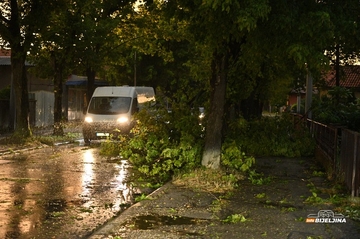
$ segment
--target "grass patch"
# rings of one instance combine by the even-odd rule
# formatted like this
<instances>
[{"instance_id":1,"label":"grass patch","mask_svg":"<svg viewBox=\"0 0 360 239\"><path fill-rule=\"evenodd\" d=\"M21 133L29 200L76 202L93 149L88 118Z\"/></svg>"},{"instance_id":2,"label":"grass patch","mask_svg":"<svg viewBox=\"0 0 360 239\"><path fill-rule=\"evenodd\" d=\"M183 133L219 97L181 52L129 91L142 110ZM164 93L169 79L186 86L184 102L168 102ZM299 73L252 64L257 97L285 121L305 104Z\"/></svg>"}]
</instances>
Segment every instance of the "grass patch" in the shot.
<instances>
[{"instance_id":1,"label":"grass patch","mask_svg":"<svg viewBox=\"0 0 360 239\"><path fill-rule=\"evenodd\" d=\"M222 207L226 205L226 201L219 199L212 201L212 203L210 209L213 213L216 213L221 211Z\"/></svg>"},{"instance_id":2,"label":"grass patch","mask_svg":"<svg viewBox=\"0 0 360 239\"><path fill-rule=\"evenodd\" d=\"M360 221L360 201L359 197L349 197L346 191L342 186L337 184L330 188L318 188L312 183L307 184L312 195L308 197L306 197L304 202L315 205L317 204L332 205L335 207L334 211L341 213L350 218L357 221Z\"/></svg>"},{"instance_id":3,"label":"grass patch","mask_svg":"<svg viewBox=\"0 0 360 239\"><path fill-rule=\"evenodd\" d=\"M326 173L321 171L313 171L312 176L317 177L325 177L326 175Z\"/></svg>"},{"instance_id":4,"label":"grass patch","mask_svg":"<svg viewBox=\"0 0 360 239\"><path fill-rule=\"evenodd\" d=\"M248 179L250 180L253 185L264 185L268 184L272 182L272 178L270 176L266 177L261 173L258 173L254 170L250 170Z\"/></svg>"},{"instance_id":5,"label":"grass patch","mask_svg":"<svg viewBox=\"0 0 360 239\"><path fill-rule=\"evenodd\" d=\"M335 211L341 213L350 218L357 221L360 221L360 199L357 197L345 197L341 198L339 197L336 201L337 205L338 204L337 208L335 208Z\"/></svg>"},{"instance_id":6,"label":"grass patch","mask_svg":"<svg viewBox=\"0 0 360 239\"><path fill-rule=\"evenodd\" d=\"M19 149L28 148L35 148L39 147L39 149L42 145L42 143L37 140L36 141L34 137L32 137L25 139L19 140L13 137L7 137L9 138L4 138L0 139L0 145L5 146L6 150L13 152Z\"/></svg>"},{"instance_id":7,"label":"grass patch","mask_svg":"<svg viewBox=\"0 0 360 239\"><path fill-rule=\"evenodd\" d=\"M65 212L52 212L51 214L51 218L52 217L56 218L61 217L65 215Z\"/></svg>"},{"instance_id":8,"label":"grass patch","mask_svg":"<svg viewBox=\"0 0 360 239\"><path fill-rule=\"evenodd\" d=\"M80 212L93 213L93 210L90 208L82 208L81 207Z\"/></svg>"},{"instance_id":9,"label":"grass patch","mask_svg":"<svg viewBox=\"0 0 360 239\"><path fill-rule=\"evenodd\" d=\"M229 223L233 224L242 222L246 222L248 220L244 215L240 214L235 214L228 216L226 219L222 220L224 223Z\"/></svg>"},{"instance_id":10,"label":"grass patch","mask_svg":"<svg viewBox=\"0 0 360 239\"><path fill-rule=\"evenodd\" d=\"M12 137L4 138L0 139L0 145L5 145L7 150L11 152L16 152L14 151L19 150L27 148L40 148L44 146L44 145L53 146L57 143L60 142L65 142L74 143L76 139L82 137L80 133L68 133L63 136L43 135L38 136L34 136L24 139L19 140L19 139Z\"/></svg>"},{"instance_id":11,"label":"grass patch","mask_svg":"<svg viewBox=\"0 0 360 239\"><path fill-rule=\"evenodd\" d=\"M135 202L138 202L146 200L150 200L150 199L147 195L143 194L142 194L139 196L135 197Z\"/></svg>"},{"instance_id":12,"label":"grass patch","mask_svg":"<svg viewBox=\"0 0 360 239\"><path fill-rule=\"evenodd\" d=\"M264 193L258 193L260 194L256 194L255 197L259 199L265 198L266 196L266 194Z\"/></svg>"},{"instance_id":13,"label":"grass patch","mask_svg":"<svg viewBox=\"0 0 360 239\"><path fill-rule=\"evenodd\" d=\"M51 146L58 142L67 142L74 143L76 139L80 138L82 137L81 133L66 133L62 136L47 135L35 136L33 137L35 141L37 141L43 144L45 144Z\"/></svg>"},{"instance_id":14,"label":"grass patch","mask_svg":"<svg viewBox=\"0 0 360 239\"><path fill-rule=\"evenodd\" d=\"M238 181L244 179L243 175L239 173L229 174L222 170L217 170L202 168L193 171L189 173L174 176L173 181L175 185L193 189L206 192L217 193L225 193L234 190L238 185Z\"/></svg>"},{"instance_id":15,"label":"grass patch","mask_svg":"<svg viewBox=\"0 0 360 239\"><path fill-rule=\"evenodd\" d=\"M0 178L0 181L11 181L19 183L28 183L32 180L31 179L27 178Z\"/></svg>"},{"instance_id":16,"label":"grass patch","mask_svg":"<svg viewBox=\"0 0 360 239\"><path fill-rule=\"evenodd\" d=\"M296 211L296 208L292 207L282 207L281 210L281 212L285 212L283 213L288 212L292 212Z\"/></svg>"}]
</instances>

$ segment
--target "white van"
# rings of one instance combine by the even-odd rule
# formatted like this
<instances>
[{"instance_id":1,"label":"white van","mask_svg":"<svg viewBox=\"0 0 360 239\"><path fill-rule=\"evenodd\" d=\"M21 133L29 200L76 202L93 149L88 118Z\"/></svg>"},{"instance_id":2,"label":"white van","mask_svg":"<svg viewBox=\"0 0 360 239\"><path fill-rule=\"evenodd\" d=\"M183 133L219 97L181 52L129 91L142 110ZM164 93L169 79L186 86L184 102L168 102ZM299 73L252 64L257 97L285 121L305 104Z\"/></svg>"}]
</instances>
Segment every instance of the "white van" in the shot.
<instances>
[{"instance_id":1,"label":"white van","mask_svg":"<svg viewBox=\"0 0 360 239\"><path fill-rule=\"evenodd\" d=\"M83 125L83 135L85 143L89 144L91 140L107 137L121 133L129 133L130 129L134 126L134 122L132 118L133 114L140 110L146 102L155 103L155 95L153 87L111 86L107 86L105 87L100 87L96 88L89 103Z\"/></svg>"}]
</instances>

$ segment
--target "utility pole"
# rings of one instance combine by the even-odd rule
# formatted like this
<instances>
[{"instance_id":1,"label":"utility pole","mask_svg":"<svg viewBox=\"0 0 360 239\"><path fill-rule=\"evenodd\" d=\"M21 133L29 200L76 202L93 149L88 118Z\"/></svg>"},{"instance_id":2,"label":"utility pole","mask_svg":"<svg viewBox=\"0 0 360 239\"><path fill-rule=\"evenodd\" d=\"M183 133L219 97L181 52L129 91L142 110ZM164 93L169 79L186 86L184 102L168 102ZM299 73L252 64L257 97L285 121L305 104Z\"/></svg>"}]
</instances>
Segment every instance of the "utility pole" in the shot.
<instances>
[{"instance_id":1,"label":"utility pole","mask_svg":"<svg viewBox=\"0 0 360 239\"><path fill-rule=\"evenodd\" d=\"M135 50L134 57L134 86L136 86L137 74L136 62L137 60L136 52Z\"/></svg>"},{"instance_id":2,"label":"utility pole","mask_svg":"<svg viewBox=\"0 0 360 239\"><path fill-rule=\"evenodd\" d=\"M297 104L296 113L300 114L301 112L301 89L300 84L300 80L298 77L297 84L297 90L296 88L297 94Z\"/></svg>"},{"instance_id":3,"label":"utility pole","mask_svg":"<svg viewBox=\"0 0 360 239\"><path fill-rule=\"evenodd\" d=\"M312 119L312 113L310 109L311 107L312 102L313 84L313 80L310 72L308 68L307 70L306 88L306 93L305 110L306 115L307 113L307 118Z\"/></svg>"}]
</instances>

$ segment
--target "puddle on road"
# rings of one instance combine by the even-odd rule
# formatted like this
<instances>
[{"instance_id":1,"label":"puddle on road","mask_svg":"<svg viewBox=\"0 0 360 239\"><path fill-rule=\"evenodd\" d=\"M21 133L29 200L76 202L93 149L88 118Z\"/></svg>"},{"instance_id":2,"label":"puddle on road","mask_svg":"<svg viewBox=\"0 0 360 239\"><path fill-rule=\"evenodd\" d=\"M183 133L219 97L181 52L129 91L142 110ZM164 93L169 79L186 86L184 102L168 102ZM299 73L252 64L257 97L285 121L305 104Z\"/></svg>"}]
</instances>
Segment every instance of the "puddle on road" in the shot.
<instances>
[{"instance_id":1,"label":"puddle on road","mask_svg":"<svg viewBox=\"0 0 360 239\"><path fill-rule=\"evenodd\" d=\"M170 226L174 227L170 230L173 232L177 231L176 232L177 235L180 235L196 237L200 237L203 235L195 230L189 230L189 226L194 225L198 225L207 220L203 219L187 217L171 216L164 216L153 214L148 215L141 215L134 218L130 221L128 223L124 224L122 230L123 232L127 231L131 234L131 230L156 230L161 227Z\"/></svg>"},{"instance_id":2,"label":"puddle on road","mask_svg":"<svg viewBox=\"0 0 360 239\"><path fill-rule=\"evenodd\" d=\"M166 226L187 225L195 225L200 223L204 221L204 219L200 219L187 217L180 217L178 216L174 217L170 216L150 215L140 215L142 216L138 216L133 219L131 229L136 230L144 230L155 229L161 226Z\"/></svg>"},{"instance_id":3,"label":"puddle on road","mask_svg":"<svg viewBox=\"0 0 360 239\"><path fill-rule=\"evenodd\" d=\"M48 220L59 215L63 214L67 207L67 203L66 200L62 199L54 199L46 202L44 206L45 212L46 210L45 220Z\"/></svg>"},{"instance_id":4,"label":"puddle on road","mask_svg":"<svg viewBox=\"0 0 360 239\"><path fill-rule=\"evenodd\" d=\"M33 151L29 154L19 155L2 158L3 163L0 168L0 238L37 238L41 239L54 238L82 238L94 228L110 219L124 209L124 205L132 205L134 193L128 178L130 166L126 160L109 160L98 155L97 149L88 149L84 150L74 147L68 149L64 146Z\"/></svg>"}]
</instances>

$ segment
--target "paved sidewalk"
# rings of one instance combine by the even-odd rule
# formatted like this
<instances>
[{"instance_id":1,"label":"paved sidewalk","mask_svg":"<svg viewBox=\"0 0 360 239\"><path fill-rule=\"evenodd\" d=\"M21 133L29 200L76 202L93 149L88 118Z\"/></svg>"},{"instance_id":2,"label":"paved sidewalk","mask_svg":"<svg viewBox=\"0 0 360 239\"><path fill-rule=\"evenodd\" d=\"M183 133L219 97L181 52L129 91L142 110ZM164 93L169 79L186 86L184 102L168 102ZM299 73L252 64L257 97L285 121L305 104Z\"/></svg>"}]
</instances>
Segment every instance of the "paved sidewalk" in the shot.
<instances>
[{"instance_id":1,"label":"paved sidewalk","mask_svg":"<svg viewBox=\"0 0 360 239\"><path fill-rule=\"evenodd\" d=\"M311 171L314 164L312 158L301 159L285 158L258 158L256 162L256 171L263 174L262 179L270 178L269 183L260 185L254 185L248 180L241 181L238 189L228 199L222 199L223 194L214 194L202 191L195 191L189 188L178 186L170 182L149 195L150 200L145 200L135 204L115 218L95 230L87 239L103 239L116 238L120 239L183 238L224 238L228 239L251 238L322 239L332 238L337 239L360 238L360 226L358 222L345 217L346 223L305 223L307 217L311 214L316 214L321 210L330 210L335 213L340 213L335 205L327 203L312 204L304 203L306 199L313 196L309 186L319 188L318 198L329 198L327 191L331 191L331 184L322 177L312 176ZM44 145L30 145L18 146L0 145L0 157L2 153L35 149ZM235 219L239 217L241 222L235 223L225 223L228 218Z\"/></svg>"},{"instance_id":2,"label":"paved sidewalk","mask_svg":"<svg viewBox=\"0 0 360 239\"><path fill-rule=\"evenodd\" d=\"M249 238L323 239L328 238L344 239L353 238L360 238L359 223L345 217L346 223L306 223L305 221L309 214L316 214L321 210L332 210L336 213L336 207L328 204L312 204L304 203L305 199L312 196L308 184L321 188L329 187L329 183L324 178L311 176L308 171L313 159L304 159L306 160L282 158L264 158L257 160L257 171L262 172L264 178L271 177L271 182L264 185L255 185L246 180L242 181L240 186L229 199L223 200L219 210L215 210L222 195L216 195L206 192L196 191L169 183L154 192L148 197L152 199L142 201L134 205L112 220L104 225L92 234L88 239L123 238L148 238L224 238L228 239ZM225 223L224 219L242 217L242 222L234 223ZM319 193L319 197L327 198L329 195Z\"/></svg>"}]
</instances>

